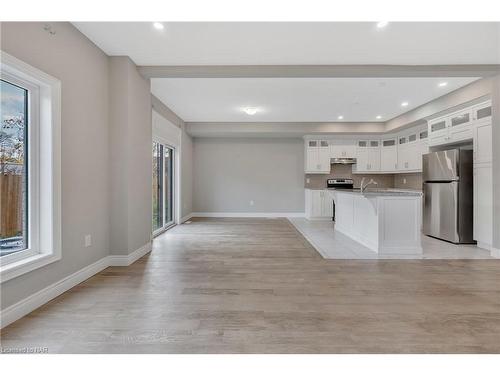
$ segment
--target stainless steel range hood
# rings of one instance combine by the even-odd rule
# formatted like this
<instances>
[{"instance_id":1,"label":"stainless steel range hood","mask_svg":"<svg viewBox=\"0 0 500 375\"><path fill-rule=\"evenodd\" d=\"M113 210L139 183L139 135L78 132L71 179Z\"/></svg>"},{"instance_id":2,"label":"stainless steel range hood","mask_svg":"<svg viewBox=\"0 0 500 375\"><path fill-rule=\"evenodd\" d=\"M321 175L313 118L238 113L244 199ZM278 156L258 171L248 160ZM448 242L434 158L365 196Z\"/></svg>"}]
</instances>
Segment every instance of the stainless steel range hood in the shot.
<instances>
[{"instance_id":1,"label":"stainless steel range hood","mask_svg":"<svg viewBox=\"0 0 500 375\"><path fill-rule=\"evenodd\" d=\"M356 158L331 158L330 160L330 164L356 164L357 162Z\"/></svg>"}]
</instances>

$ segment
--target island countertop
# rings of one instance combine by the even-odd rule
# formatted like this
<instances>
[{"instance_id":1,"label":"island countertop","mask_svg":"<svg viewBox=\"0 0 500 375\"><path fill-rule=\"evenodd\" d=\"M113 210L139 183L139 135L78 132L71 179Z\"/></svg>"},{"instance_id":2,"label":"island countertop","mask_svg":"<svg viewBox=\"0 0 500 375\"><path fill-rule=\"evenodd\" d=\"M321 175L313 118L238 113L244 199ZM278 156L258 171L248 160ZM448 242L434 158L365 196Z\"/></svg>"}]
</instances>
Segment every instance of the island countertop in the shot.
<instances>
[{"instance_id":1,"label":"island countertop","mask_svg":"<svg viewBox=\"0 0 500 375\"><path fill-rule=\"evenodd\" d=\"M422 192L413 190L395 189L391 188L385 189L370 188L363 192L359 190L337 189L327 189L335 204L335 222L334 229L380 254L403 254L407 255L422 254L420 235L422 203Z\"/></svg>"},{"instance_id":2,"label":"island countertop","mask_svg":"<svg viewBox=\"0 0 500 375\"><path fill-rule=\"evenodd\" d=\"M407 189L387 188L367 188L363 193L359 188L351 189L327 188L326 190L330 191L334 193L336 192L343 193L360 195L367 196L418 196L418 197L422 196L422 192L418 190Z\"/></svg>"}]
</instances>

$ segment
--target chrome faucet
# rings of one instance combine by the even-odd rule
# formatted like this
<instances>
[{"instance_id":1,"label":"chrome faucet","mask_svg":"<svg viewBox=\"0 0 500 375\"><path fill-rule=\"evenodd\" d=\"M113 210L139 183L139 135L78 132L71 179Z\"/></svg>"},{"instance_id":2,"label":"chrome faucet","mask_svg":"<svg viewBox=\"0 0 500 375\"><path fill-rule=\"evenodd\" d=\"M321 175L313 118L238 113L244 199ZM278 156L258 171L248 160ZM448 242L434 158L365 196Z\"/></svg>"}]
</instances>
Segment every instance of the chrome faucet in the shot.
<instances>
[{"instance_id":1,"label":"chrome faucet","mask_svg":"<svg viewBox=\"0 0 500 375\"><path fill-rule=\"evenodd\" d=\"M378 185L378 184L375 180L371 179L370 180L367 184L363 186L363 185L365 178L363 177L361 181L360 187L361 193L363 193L369 185Z\"/></svg>"}]
</instances>

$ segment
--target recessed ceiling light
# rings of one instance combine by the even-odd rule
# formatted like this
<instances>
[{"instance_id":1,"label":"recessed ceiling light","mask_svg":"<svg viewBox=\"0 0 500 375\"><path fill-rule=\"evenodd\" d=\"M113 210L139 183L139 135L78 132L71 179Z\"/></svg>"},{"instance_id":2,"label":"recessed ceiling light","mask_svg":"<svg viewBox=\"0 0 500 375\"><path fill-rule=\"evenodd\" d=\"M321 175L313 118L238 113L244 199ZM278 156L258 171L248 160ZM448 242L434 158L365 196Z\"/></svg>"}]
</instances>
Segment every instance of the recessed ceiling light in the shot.
<instances>
[{"instance_id":1,"label":"recessed ceiling light","mask_svg":"<svg viewBox=\"0 0 500 375\"><path fill-rule=\"evenodd\" d=\"M338 120L342 120L344 117L345 116L339 115L338 118Z\"/></svg>"},{"instance_id":2,"label":"recessed ceiling light","mask_svg":"<svg viewBox=\"0 0 500 375\"><path fill-rule=\"evenodd\" d=\"M254 107L245 107L247 108L243 108L243 110L246 114L250 115L254 115L258 112L258 108Z\"/></svg>"},{"instance_id":3,"label":"recessed ceiling light","mask_svg":"<svg viewBox=\"0 0 500 375\"><path fill-rule=\"evenodd\" d=\"M159 30L163 30L164 28L164 27L163 23L159 22L154 22L153 25L155 29Z\"/></svg>"},{"instance_id":4,"label":"recessed ceiling light","mask_svg":"<svg viewBox=\"0 0 500 375\"><path fill-rule=\"evenodd\" d=\"M381 21L376 24L377 28L381 29L382 28L386 27L387 26L389 22L387 21Z\"/></svg>"},{"instance_id":5,"label":"recessed ceiling light","mask_svg":"<svg viewBox=\"0 0 500 375\"><path fill-rule=\"evenodd\" d=\"M381 115L377 115L376 118L376 119L380 119L383 117Z\"/></svg>"},{"instance_id":6,"label":"recessed ceiling light","mask_svg":"<svg viewBox=\"0 0 500 375\"><path fill-rule=\"evenodd\" d=\"M444 87L447 86L448 82L441 82L437 85L440 87Z\"/></svg>"},{"instance_id":7,"label":"recessed ceiling light","mask_svg":"<svg viewBox=\"0 0 500 375\"><path fill-rule=\"evenodd\" d=\"M406 101L405 101L401 103L401 106L404 107L408 106L410 104Z\"/></svg>"}]
</instances>

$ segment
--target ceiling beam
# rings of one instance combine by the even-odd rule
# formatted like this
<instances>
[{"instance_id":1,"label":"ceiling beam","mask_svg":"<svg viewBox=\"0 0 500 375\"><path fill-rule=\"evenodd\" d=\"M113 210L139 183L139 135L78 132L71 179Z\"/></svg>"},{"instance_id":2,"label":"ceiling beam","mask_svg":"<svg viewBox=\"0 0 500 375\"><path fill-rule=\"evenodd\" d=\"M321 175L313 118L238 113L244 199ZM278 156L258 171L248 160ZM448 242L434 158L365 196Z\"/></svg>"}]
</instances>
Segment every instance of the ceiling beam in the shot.
<instances>
[{"instance_id":1,"label":"ceiling beam","mask_svg":"<svg viewBox=\"0 0 500 375\"><path fill-rule=\"evenodd\" d=\"M349 122L277 122L186 122L186 131L193 137L286 137L298 138L305 135L336 134L340 134L349 135L361 133L365 134L380 134L385 132L385 122L367 122L363 123Z\"/></svg>"},{"instance_id":2,"label":"ceiling beam","mask_svg":"<svg viewBox=\"0 0 500 375\"><path fill-rule=\"evenodd\" d=\"M487 64L485 65L214 65L168 66L139 66L137 70L146 78L359 78L382 77L387 78L396 77L488 77L500 73L500 64Z\"/></svg>"}]
</instances>

